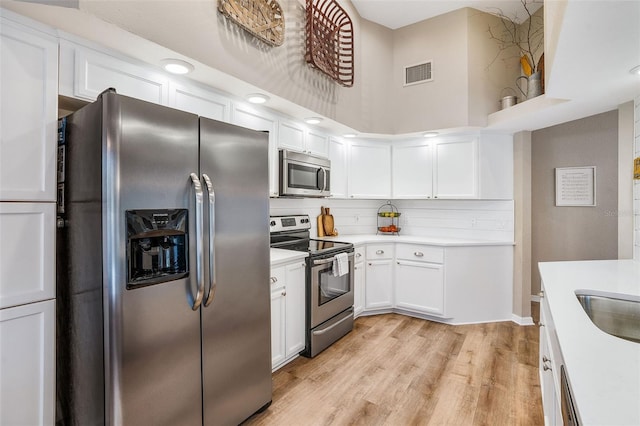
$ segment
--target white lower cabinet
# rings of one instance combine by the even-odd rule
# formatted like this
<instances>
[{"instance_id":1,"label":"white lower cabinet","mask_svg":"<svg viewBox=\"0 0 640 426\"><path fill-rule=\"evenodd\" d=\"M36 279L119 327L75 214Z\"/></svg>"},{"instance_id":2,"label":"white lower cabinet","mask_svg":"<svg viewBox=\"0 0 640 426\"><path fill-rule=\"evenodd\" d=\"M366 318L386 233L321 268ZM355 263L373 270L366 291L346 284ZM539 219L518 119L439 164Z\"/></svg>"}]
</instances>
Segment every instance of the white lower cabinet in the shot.
<instances>
[{"instance_id":1,"label":"white lower cabinet","mask_svg":"<svg viewBox=\"0 0 640 426\"><path fill-rule=\"evenodd\" d=\"M444 278L443 265L430 263L406 261L407 260L397 260L395 272L395 306L398 308L430 314L444 315Z\"/></svg>"},{"instance_id":2,"label":"white lower cabinet","mask_svg":"<svg viewBox=\"0 0 640 426\"><path fill-rule=\"evenodd\" d=\"M272 366L274 370L280 367L297 356L305 348L305 264L299 260L296 262L272 268L271 273L271 332Z\"/></svg>"},{"instance_id":3,"label":"white lower cabinet","mask_svg":"<svg viewBox=\"0 0 640 426\"><path fill-rule=\"evenodd\" d=\"M539 350L539 371L545 426L562 426L564 423L562 418L561 403L561 394L560 369L563 362L559 349L559 345L555 336L555 329L546 299L542 297L540 303L540 321Z\"/></svg>"},{"instance_id":4,"label":"white lower cabinet","mask_svg":"<svg viewBox=\"0 0 640 426\"><path fill-rule=\"evenodd\" d=\"M365 310L385 309L389 309L393 307L393 268L394 244L375 244L366 246L366 272L365 295Z\"/></svg>"},{"instance_id":5,"label":"white lower cabinet","mask_svg":"<svg viewBox=\"0 0 640 426\"><path fill-rule=\"evenodd\" d=\"M354 257L354 316L357 317L364 311L365 305L365 251L364 247L356 247Z\"/></svg>"},{"instance_id":6,"label":"white lower cabinet","mask_svg":"<svg viewBox=\"0 0 640 426\"><path fill-rule=\"evenodd\" d=\"M0 425L52 425L55 421L55 299L0 310L0 346L2 353L0 360Z\"/></svg>"}]
</instances>

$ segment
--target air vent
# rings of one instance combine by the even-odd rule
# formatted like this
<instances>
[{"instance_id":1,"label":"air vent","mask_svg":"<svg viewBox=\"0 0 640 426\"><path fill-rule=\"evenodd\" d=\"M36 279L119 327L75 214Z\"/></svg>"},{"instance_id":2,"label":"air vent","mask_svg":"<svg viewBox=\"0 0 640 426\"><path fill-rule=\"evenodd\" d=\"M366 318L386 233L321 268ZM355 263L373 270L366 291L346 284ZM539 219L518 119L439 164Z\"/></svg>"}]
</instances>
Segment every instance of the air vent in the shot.
<instances>
[{"instance_id":1,"label":"air vent","mask_svg":"<svg viewBox=\"0 0 640 426\"><path fill-rule=\"evenodd\" d=\"M426 61L426 62L415 65L405 67L405 77L404 86L406 86L428 82L433 80L432 69L432 61Z\"/></svg>"}]
</instances>

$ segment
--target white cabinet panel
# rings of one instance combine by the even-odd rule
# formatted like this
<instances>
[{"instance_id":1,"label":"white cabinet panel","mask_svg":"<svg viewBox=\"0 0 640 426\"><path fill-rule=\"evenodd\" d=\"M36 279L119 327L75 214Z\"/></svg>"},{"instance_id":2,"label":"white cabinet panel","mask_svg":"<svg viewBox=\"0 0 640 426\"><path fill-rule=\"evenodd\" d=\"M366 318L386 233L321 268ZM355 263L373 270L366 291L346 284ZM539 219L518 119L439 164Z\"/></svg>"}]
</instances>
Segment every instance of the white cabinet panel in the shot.
<instances>
[{"instance_id":1,"label":"white cabinet panel","mask_svg":"<svg viewBox=\"0 0 640 426\"><path fill-rule=\"evenodd\" d=\"M286 274L284 266L277 268L273 268L271 272L271 342L272 366L274 367L280 364L285 360L286 344L286 334L285 330L286 322L286 293L285 286Z\"/></svg>"},{"instance_id":2,"label":"white cabinet panel","mask_svg":"<svg viewBox=\"0 0 640 426\"><path fill-rule=\"evenodd\" d=\"M470 137L468 138L459 138L441 140L436 143L434 155L435 169L434 196L437 198L476 198L478 194L477 186L478 180L477 166L478 162L477 137Z\"/></svg>"},{"instance_id":3,"label":"white cabinet panel","mask_svg":"<svg viewBox=\"0 0 640 426\"><path fill-rule=\"evenodd\" d=\"M0 361L0 425L53 425L55 421L55 300L41 302L0 310L0 346L2 350Z\"/></svg>"},{"instance_id":4,"label":"white cabinet panel","mask_svg":"<svg viewBox=\"0 0 640 426\"><path fill-rule=\"evenodd\" d=\"M304 262L299 262L286 266L286 356L289 357L296 355L305 348L305 268Z\"/></svg>"},{"instance_id":5,"label":"white cabinet panel","mask_svg":"<svg viewBox=\"0 0 640 426\"><path fill-rule=\"evenodd\" d=\"M284 121L280 121L278 129L278 148L290 149L301 152L305 151L304 133L304 129L296 123Z\"/></svg>"},{"instance_id":6,"label":"white cabinet panel","mask_svg":"<svg viewBox=\"0 0 640 426\"><path fill-rule=\"evenodd\" d=\"M231 123L256 130L265 131L269 131L269 180L270 196L279 196L278 182L279 164L278 166L277 133L277 123L274 117L272 117L251 107L234 103L232 106L232 112Z\"/></svg>"},{"instance_id":7,"label":"white cabinet panel","mask_svg":"<svg viewBox=\"0 0 640 426\"><path fill-rule=\"evenodd\" d=\"M319 156L327 158L329 155L329 140L327 136L318 132L309 130L306 135L306 147L309 153Z\"/></svg>"},{"instance_id":8,"label":"white cabinet panel","mask_svg":"<svg viewBox=\"0 0 640 426\"><path fill-rule=\"evenodd\" d=\"M364 261L365 257L365 251L364 247L355 247L354 262L354 314L356 318L364 311L365 303L365 265Z\"/></svg>"},{"instance_id":9,"label":"white cabinet panel","mask_svg":"<svg viewBox=\"0 0 640 426\"><path fill-rule=\"evenodd\" d=\"M372 199L383 198L390 198L391 194L391 149L390 145L384 142L352 141L350 146L348 174L349 178L349 198L368 198Z\"/></svg>"},{"instance_id":10,"label":"white cabinet panel","mask_svg":"<svg viewBox=\"0 0 640 426\"><path fill-rule=\"evenodd\" d=\"M419 141L406 144L393 144L392 149L393 196L393 198L401 198L418 199L431 198L432 194L433 174L432 145L424 141Z\"/></svg>"},{"instance_id":11,"label":"white cabinet panel","mask_svg":"<svg viewBox=\"0 0 640 426\"><path fill-rule=\"evenodd\" d=\"M484 199L513 199L514 183L514 177L513 136L509 134L482 134L479 144L479 198Z\"/></svg>"},{"instance_id":12,"label":"white cabinet panel","mask_svg":"<svg viewBox=\"0 0 640 426\"><path fill-rule=\"evenodd\" d=\"M169 82L169 106L204 117L220 121L230 122L230 108L231 104L230 100L205 89L193 85L189 85Z\"/></svg>"},{"instance_id":13,"label":"white cabinet panel","mask_svg":"<svg viewBox=\"0 0 640 426\"><path fill-rule=\"evenodd\" d=\"M55 201L56 177L55 173L57 138L58 47L56 39L43 33L27 29L2 17L0 30L0 201Z\"/></svg>"},{"instance_id":14,"label":"white cabinet panel","mask_svg":"<svg viewBox=\"0 0 640 426\"><path fill-rule=\"evenodd\" d=\"M66 65L62 69L68 72L71 68L74 76L62 76L66 84L61 84L60 94L67 96L94 101L103 90L111 87L116 89L117 93L154 103L168 105L168 78L159 72L155 72L147 67L135 65L131 63L98 51L63 40L61 44L61 62ZM68 66L70 60L73 64L73 68ZM73 87L67 87L72 81ZM71 54L73 59L68 58ZM72 92L68 93L71 88Z\"/></svg>"},{"instance_id":15,"label":"white cabinet panel","mask_svg":"<svg viewBox=\"0 0 640 426\"><path fill-rule=\"evenodd\" d=\"M55 298L55 211L56 205L52 203L0 203L0 308Z\"/></svg>"},{"instance_id":16,"label":"white cabinet panel","mask_svg":"<svg viewBox=\"0 0 640 426\"><path fill-rule=\"evenodd\" d=\"M331 192L331 197L336 198L347 198L347 159L348 147L347 142L336 138L331 138L330 141L329 157L331 162L331 178L330 182Z\"/></svg>"},{"instance_id":17,"label":"white cabinet panel","mask_svg":"<svg viewBox=\"0 0 640 426\"><path fill-rule=\"evenodd\" d=\"M371 261L367 260L366 265L365 303L365 309L387 309L392 308L393 268L392 260L379 260Z\"/></svg>"},{"instance_id":18,"label":"white cabinet panel","mask_svg":"<svg viewBox=\"0 0 640 426\"><path fill-rule=\"evenodd\" d=\"M395 269L395 306L412 311L442 315L444 312L444 280L443 265L423 262L418 262L398 260Z\"/></svg>"}]
</instances>

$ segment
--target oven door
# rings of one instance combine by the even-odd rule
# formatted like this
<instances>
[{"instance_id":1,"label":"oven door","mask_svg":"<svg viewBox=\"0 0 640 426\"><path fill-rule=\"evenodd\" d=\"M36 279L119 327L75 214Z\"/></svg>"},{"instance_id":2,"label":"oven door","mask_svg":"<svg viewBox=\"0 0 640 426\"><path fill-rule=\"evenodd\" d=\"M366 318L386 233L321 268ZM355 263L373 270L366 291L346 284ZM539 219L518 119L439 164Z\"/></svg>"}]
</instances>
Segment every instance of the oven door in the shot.
<instances>
[{"instance_id":1,"label":"oven door","mask_svg":"<svg viewBox=\"0 0 640 426\"><path fill-rule=\"evenodd\" d=\"M310 258L310 329L315 327L347 309L352 307L354 299L353 287L354 271L354 252L348 253L349 272L339 277L333 275L333 257L318 259Z\"/></svg>"}]
</instances>

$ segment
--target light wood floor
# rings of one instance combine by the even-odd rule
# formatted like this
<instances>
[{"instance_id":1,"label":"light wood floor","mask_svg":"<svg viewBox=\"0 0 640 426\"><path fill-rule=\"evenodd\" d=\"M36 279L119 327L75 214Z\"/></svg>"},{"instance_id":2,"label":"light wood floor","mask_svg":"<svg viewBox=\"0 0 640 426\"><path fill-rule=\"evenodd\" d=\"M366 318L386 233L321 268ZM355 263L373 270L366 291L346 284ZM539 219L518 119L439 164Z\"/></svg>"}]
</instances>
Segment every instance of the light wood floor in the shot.
<instances>
[{"instance_id":1,"label":"light wood floor","mask_svg":"<svg viewBox=\"0 0 640 426\"><path fill-rule=\"evenodd\" d=\"M522 327L510 322L457 326L451 326L394 314L358 318L352 332L313 359L298 358L273 374L273 402L269 409L248 419L244 425L442 425L543 425L543 419L538 372L538 326ZM537 321L537 308L534 317Z\"/></svg>"}]
</instances>

